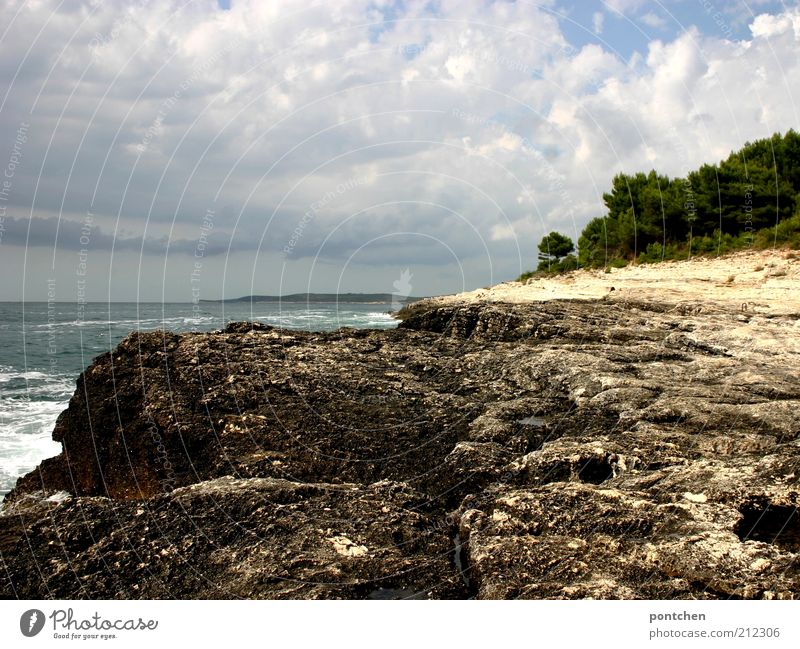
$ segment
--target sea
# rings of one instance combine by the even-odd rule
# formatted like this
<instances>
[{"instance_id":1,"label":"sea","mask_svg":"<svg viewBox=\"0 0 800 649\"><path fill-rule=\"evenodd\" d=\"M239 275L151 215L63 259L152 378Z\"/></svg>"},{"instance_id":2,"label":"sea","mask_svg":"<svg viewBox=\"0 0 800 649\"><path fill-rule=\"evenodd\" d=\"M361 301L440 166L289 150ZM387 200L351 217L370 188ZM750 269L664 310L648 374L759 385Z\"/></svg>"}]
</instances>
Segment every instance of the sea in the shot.
<instances>
[{"instance_id":1,"label":"sea","mask_svg":"<svg viewBox=\"0 0 800 649\"><path fill-rule=\"evenodd\" d=\"M79 313L74 303L42 302L0 303L0 499L12 489L18 477L32 470L44 459L58 454L62 447L50 439L56 418L66 407L75 389L77 378L96 356L113 349L130 332L163 329L175 332L208 331L223 328L228 322L248 320L290 329L328 331L343 327L368 328L393 328L399 323L391 316L392 304L253 302L174 303L83 303Z\"/></svg>"}]
</instances>

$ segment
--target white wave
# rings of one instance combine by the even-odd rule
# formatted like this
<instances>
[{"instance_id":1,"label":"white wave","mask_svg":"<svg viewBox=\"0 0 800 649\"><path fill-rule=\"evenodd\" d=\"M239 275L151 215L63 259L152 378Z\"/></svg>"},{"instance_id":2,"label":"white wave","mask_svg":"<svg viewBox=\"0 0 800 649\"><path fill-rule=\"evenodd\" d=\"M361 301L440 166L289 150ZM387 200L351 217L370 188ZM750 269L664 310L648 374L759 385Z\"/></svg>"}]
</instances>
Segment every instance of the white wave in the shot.
<instances>
[{"instance_id":1,"label":"white wave","mask_svg":"<svg viewBox=\"0 0 800 649\"><path fill-rule=\"evenodd\" d=\"M48 502L57 503L61 503L70 498L71 494L65 491L61 491L54 493L45 499Z\"/></svg>"},{"instance_id":2,"label":"white wave","mask_svg":"<svg viewBox=\"0 0 800 649\"><path fill-rule=\"evenodd\" d=\"M32 380L47 379L51 378L51 375L37 371L5 371L0 373L0 383L5 382L9 382L15 380L24 380L28 381Z\"/></svg>"},{"instance_id":3,"label":"white wave","mask_svg":"<svg viewBox=\"0 0 800 649\"><path fill-rule=\"evenodd\" d=\"M74 390L75 382L74 377L61 374L50 374L39 371L25 371L19 370L15 371L11 368L1 368L9 370L0 372L0 399L37 397L54 398L69 397ZM4 409L2 404L0 408L0 418ZM14 387L10 386L11 383L17 383Z\"/></svg>"},{"instance_id":4,"label":"white wave","mask_svg":"<svg viewBox=\"0 0 800 649\"><path fill-rule=\"evenodd\" d=\"M51 437L55 417L51 417L48 424L41 420L38 427L40 432L33 434L23 434L0 432L0 495L7 493L14 485L17 478L31 471L44 459L58 455L61 451L61 444L54 442Z\"/></svg>"},{"instance_id":5,"label":"white wave","mask_svg":"<svg viewBox=\"0 0 800 649\"><path fill-rule=\"evenodd\" d=\"M61 445L52 440L52 433L57 416L69 405L66 401L35 401L24 399L3 399L0 409L0 492L4 492L12 488L16 478L30 471L44 459L61 453Z\"/></svg>"},{"instance_id":6,"label":"white wave","mask_svg":"<svg viewBox=\"0 0 800 649\"><path fill-rule=\"evenodd\" d=\"M49 374L39 371L24 371L4 366L4 371L0 376L0 495L12 488L17 478L35 468L43 459L54 456L61 452L61 445L52 440L52 433L56 419L67 406L75 385L73 377L59 374ZM11 388L9 383L25 381L20 385Z\"/></svg>"},{"instance_id":7,"label":"white wave","mask_svg":"<svg viewBox=\"0 0 800 649\"><path fill-rule=\"evenodd\" d=\"M105 328L116 327L133 330L138 329L150 329L167 328L171 325L181 325L187 322L201 323L213 320L212 316L197 318L189 318L181 316L165 318L148 318L117 320L75 320L67 322L48 323L35 325L31 327L36 330L85 328Z\"/></svg>"}]
</instances>

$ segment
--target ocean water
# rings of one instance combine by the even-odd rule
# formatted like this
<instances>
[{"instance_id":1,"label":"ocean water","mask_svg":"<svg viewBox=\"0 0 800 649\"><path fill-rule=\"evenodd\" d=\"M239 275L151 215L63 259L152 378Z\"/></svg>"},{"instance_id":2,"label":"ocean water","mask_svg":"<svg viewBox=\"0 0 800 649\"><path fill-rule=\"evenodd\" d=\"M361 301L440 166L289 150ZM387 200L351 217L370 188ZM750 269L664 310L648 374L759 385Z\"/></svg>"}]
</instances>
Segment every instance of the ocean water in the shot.
<instances>
[{"instance_id":1,"label":"ocean water","mask_svg":"<svg viewBox=\"0 0 800 649\"><path fill-rule=\"evenodd\" d=\"M66 407L80 373L97 355L112 350L130 331L164 329L179 332L221 329L229 321L250 320L285 328L324 331L346 326L360 328L392 328L398 324L389 314L392 304L208 303L201 303L199 313L192 304L132 303L89 303L79 315L75 303L28 303L0 303L0 499L13 487L17 478L37 466L41 460L60 453L60 445L52 441L51 436L56 418Z\"/></svg>"}]
</instances>

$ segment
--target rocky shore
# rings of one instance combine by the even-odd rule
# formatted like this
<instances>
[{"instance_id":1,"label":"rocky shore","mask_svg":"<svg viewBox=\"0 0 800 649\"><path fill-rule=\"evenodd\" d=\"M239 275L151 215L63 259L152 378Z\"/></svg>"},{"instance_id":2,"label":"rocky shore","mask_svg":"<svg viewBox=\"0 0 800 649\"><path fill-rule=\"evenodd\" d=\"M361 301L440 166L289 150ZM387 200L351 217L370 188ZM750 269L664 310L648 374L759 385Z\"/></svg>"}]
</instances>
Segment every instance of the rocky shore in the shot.
<instances>
[{"instance_id":1,"label":"rocky shore","mask_svg":"<svg viewBox=\"0 0 800 649\"><path fill-rule=\"evenodd\" d=\"M483 293L424 301L409 307L396 330L307 333L237 322L218 332L130 334L113 353L98 357L79 379L73 399L53 430L64 451L19 481L0 514L0 595L7 598L737 598L792 599L800 593L800 315L791 290L778 306L765 297L736 295L736 279L709 282L707 291L637 294L613 273L604 277L577 274L571 282L604 283L595 295L566 296L518 285ZM797 289L797 260L779 254L785 273L772 278Z\"/></svg>"}]
</instances>

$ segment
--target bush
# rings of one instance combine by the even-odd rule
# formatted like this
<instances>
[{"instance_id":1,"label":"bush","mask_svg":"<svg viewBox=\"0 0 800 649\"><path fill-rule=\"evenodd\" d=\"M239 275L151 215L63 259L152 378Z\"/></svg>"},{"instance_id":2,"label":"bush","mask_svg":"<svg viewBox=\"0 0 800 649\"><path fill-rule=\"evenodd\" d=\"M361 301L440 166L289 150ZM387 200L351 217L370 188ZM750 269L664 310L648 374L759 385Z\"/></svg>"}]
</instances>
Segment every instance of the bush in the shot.
<instances>
[{"instance_id":1,"label":"bush","mask_svg":"<svg viewBox=\"0 0 800 649\"><path fill-rule=\"evenodd\" d=\"M716 252L717 248L717 240L708 235L703 235L702 237L694 238L692 241L692 254L696 254L701 255Z\"/></svg>"},{"instance_id":2,"label":"bush","mask_svg":"<svg viewBox=\"0 0 800 649\"><path fill-rule=\"evenodd\" d=\"M789 244L792 248L800 247L800 213L794 216L781 222L774 228L770 228L765 231L769 233L768 246Z\"/></svg>"},{"instance_id":3,"label":"bush","mask_svg":"<svg viewBox=\"0 0 800 649\"><path fill-rule=\"evenodd\" d=\"M650 243L647 247L644 253L639 255L638 260L643 263L654 263L661 262L664 257L664 247L659 243Z\"/></svg>"},{"instance_id":4,"label":"bush","mask_svg":"<svg viewBox=\"0 0 800 649\"><path fill-rule=\"evenodd\" d=\"M567 272L575 270L578 268L578 260L576 256L572 254L569 254L565 257L557 264L559 272Z\"/></svg>"},{"instance_id":5,"label":"bush","mask_svg":"<svg viewBox=\"0 0 800 649\"><path fill-rule=\"evenodd\" d=\"M538 246L540 253L556 258L562 258L576 250L572 239L554 231L543 237Z\"/></svg>"}]
</instances>

